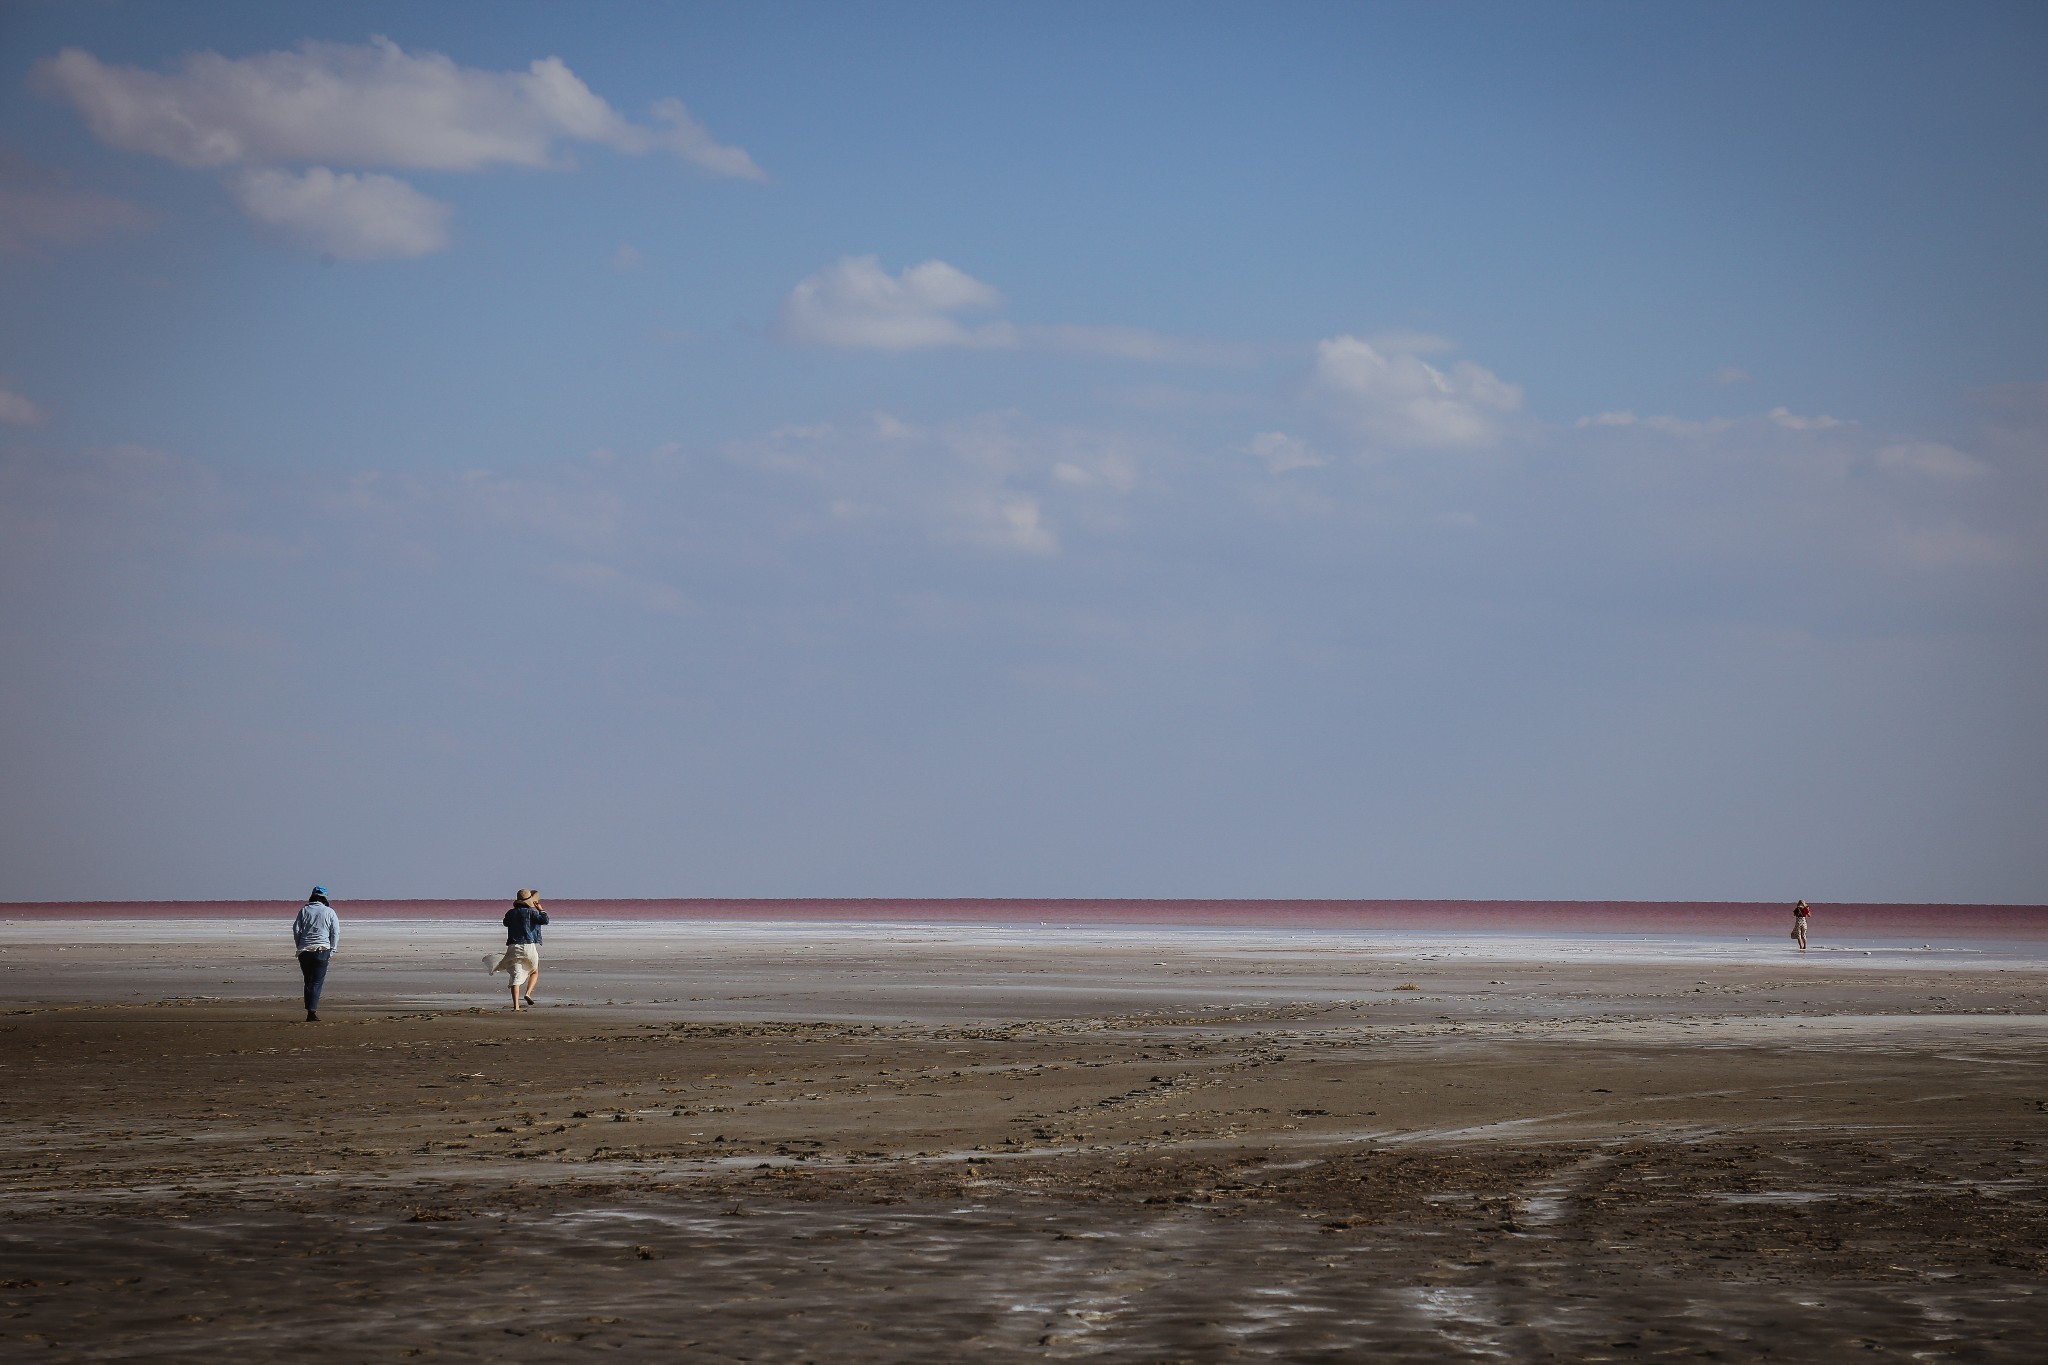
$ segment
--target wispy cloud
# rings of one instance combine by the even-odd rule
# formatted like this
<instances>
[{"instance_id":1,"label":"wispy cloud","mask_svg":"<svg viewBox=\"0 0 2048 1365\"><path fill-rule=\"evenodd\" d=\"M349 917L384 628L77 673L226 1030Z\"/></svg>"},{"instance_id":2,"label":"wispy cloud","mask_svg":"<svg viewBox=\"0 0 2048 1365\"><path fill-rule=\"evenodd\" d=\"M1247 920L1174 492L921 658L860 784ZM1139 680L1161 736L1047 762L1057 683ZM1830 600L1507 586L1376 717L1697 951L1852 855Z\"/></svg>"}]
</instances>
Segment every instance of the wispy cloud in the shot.
<instances>
[{"instance_id":1,"label":"wispy cloud","mask_svg":"<svg viewBox=\"0 0 2048 1365\"><path fill-rule=\"evenodd\" d=\"M730 443L721 450L727 461L774 477L803 492L811 512L799 523L810 532L862 527L892 533L910 530L933 542L1007 554L1052 555L1062 550L1065 527L1110 532L1123 526L1119 505L1144 484L1147 447L1121 432L1034 424L1014 413L999 412L930 427L878 413L856 422L784 427L755 440Z\"/></svg>"},{"instance_id":2,"label":"wispy cloud","mask_svg":"<svg viewBox=\"0 0 2048 1365\"><path fill-rule=\"evenodd\" d=\"M1688 419L1669 414L1638 415L1632 410L1610 411L1579 417L1573 425L1579 429L1636 427L1676 437L1699 438L1716 435L1747 422L1768 424L1787 431L1818 432L1852 427L1857 424L1825 415L1806 416L1794 413L1784 406L1777 406L1758 417L1743 419L1721 416L1705 419Z\"/></svg>"},{"instance_id":3,"label":"wispy cloud","mask_svg":"<svg viewBox=\"0 0 2048 1365\"><path fill-rule=\"evenodd\" d=\"M594 560L574 560L542 564L538 571L542 576L558 583L592 593L618 598L656 612L675 613L688 610L691 604L687 596L673 586L626 572L608 564Z\"/></svg>"},{"instance_id":4,"label":"wispy cloud","mask_svg":"<svg viewBox=\"0 0 2048 1365\"><path fill-rule=\"evenodd\" d=\"M1905 440L1884 445L1877 453L1875 461L1880 468L1940 479L1975 479L1987 473L1990 467L1982 460L1967 454L1950 445L1938 442Z\"/></svg>"},{"instance_id":5,"label":"wispy cloud","mask_svg":"<svg viewBox=\"0 0 2048 1365\"><path fill-rule=\"evenodd\" d=\"M651 125L632 122L593 92L556 56L537 60L524 72L464 68L440 53L410 53L380 36L363 45L308 41L298 49L232 59L211 51L188 55L179 69L169 74L107 64L75 47L37 65L36 79L74 104L103 143L125 150L146 153L192 168L313 163L418 170L475 171L501 165L543 168L565 165L564 144L592 143L633 155L662 149L711 174L761 180L764 174L743 149L718 143L675 99L660 100L650 109Z\"/></svg>"},{"instance_id":6,"label":"wispy cloud","mask_svg":"<svg viewBox=\"0 0 2048 1365\"><path fill-rule=\"evenodd\" d=\"M1296 469L1321 467L1328 462L1304 442L1279 431L1268 431L1255 434L1246 448L1247 452L1265 463L1270 473L1277 475Z\"/></svg>"},{"instance_id":7,"label":"wispy cloud","mask_svg":"<svg viewBox=\"0 0 2048 1365\"><path fill-rule=\"evenodd\" d=\"M0 144L0 255L49 246L64 246L117 232L137 230L148 225L151 217L128 201L71 187L60 173L38 164L9 147Z\"/></svg>"},{"instance_id":8,"label":"wispy cloud","mask_svg":"<svg viewBox=\"0 0 2048 1365\"><path fill-rule=\"evenodd\" d=\"M260 536L233 532L226 526L239 500L209 466L171 453L135 443L58 448L0 443L0 588L20 588L34 577L20 577L38 560L171 547L194 559L254 545Z\"/></svg>"},{"instance_id":9,"label":"wispy cloud","mask_svg":"<svg viewBox=\"0 0 2048 1365\"><path fill-rule=\"evenodd\" d=\"M1735 425L1734 419L1719 417L1702 420L1683 419L1671 414L1656 414L1640 417L1631 410L1617 410L1582 416L1573 424L1577 429L1624 428L1638 427L1672 436L1696 438L1716 434Z\"/></svg>"},{"instance_id":10,"label":"wispy cloud","mask_svg":"<svg viewBox=\"0 0 2048 1365\"><path fill-rule=\"evenodd\" d=\"M0 424L21 427L42 426L49 420L49 415L43 407L15 391L0 387Z\"/></svg>"},{"instance_id":11,"label":"wispy cloud","mask_svg":"<svg viewBox=\"0 0 2048 1365\"><path fill-rule=\"evenodd\" d=\"M1767 420L1787 429L1801 431L1816 431L1841 427L1849 424L1826 414L1807 416L1793 413L1787 407L1779 406L1772 409L1766 414Z\"/></svg>"},{"instance_id":12,"label":"wispy cloud","mask_svg":"<svg viewBox=\"0 0 2048 1365\"><path fill-rule=\"evenodd\" d=\"M1180 337L1136 327L1071 324L1026 326L1019 329L1019 343L1027 347L1131 361L1208 366L1244 367L1259 363L1258 349L1246 344L1199 337Z\"/></svg>"},{"instance_id":13,"label":"wispy cloud","mask_svg":"<svg viewBox=\"0 0 2048 1365\"><path fill-rule=\"evenodd\" d=\"M1047 518L1044 502L1054 460L1021 433L1015 420L1000 416L929 430L880 413L861 423L784 427L757 440L731 443L722 452L733 463L802 480L828 524L906 526L921 529L928 537L997 551L1049 554L1059 550L1059 536Z\"/></svg>"}]
</instances>

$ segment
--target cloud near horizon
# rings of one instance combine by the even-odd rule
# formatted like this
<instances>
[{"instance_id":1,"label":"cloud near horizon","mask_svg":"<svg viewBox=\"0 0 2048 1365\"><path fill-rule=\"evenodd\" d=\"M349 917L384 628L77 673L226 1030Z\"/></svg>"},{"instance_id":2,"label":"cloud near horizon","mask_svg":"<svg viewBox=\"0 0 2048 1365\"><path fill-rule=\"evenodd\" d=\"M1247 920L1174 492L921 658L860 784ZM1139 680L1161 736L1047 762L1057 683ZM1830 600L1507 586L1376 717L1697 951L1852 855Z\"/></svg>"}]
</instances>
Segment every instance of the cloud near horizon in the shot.
<instances>
[{"instance_id":1,"label":"cloud near horizon","mask_svg":"<svg viewBox=\"0 0 2048 1365\"><path fill-rule=\"evenodd\" d=\"M362 45L309 41L297 48L232 59L211 51L189 54L172 73L106 64L82 49L68 48L34 68L34 82L71 103L100 142L120 150L156 156L188 169L244 172L229 183L236 201L259 225L284 231L315 250L352 259L416 256L445 246L447 208L392 176L336 174L333 166L469 173L502 166L560 170L573 164L565 149L581 142L633 156L663 150L709 175L759 181L767 176L743 148L721 143L674 97L653 102L646 122L631 121L596 94L556 56L536 60L524 72L470 69L439 53L410 53L381 35ZM280 168L309 167L295 178Z\"/></svg>"},{"instance_id":2,"label":"cloud near horizon","mask_svg":"<svg viewBox=\"0 0 2048 1365\"><path fill-rule=\"evenodd\" d=\"M604 816L654 809L677 771L726 799L731 774L792 733L809 755L838 741L791 728L822 707L858 714L847 809L875 790L877 754L925 735L944 750L984 720L1070 762L1097 751L1144 766L1196 734L1255 735L1263 717L1308 707L1300 744L1319 743L1384 668L1408 670L1386 709L1446 691L1504 727L1484 741L1513 743L1525 678L1669 733L1668 717L1747 677L1808 675L1813 647L1850 651L1817 688L1884 692L1903 640L1922 653L1947 707L1959 638L1994 651L2035 626L2048 576L2040 422L2016 410L1994 443L1960 435L1949 448L1983 466L1973 477L1932 477L1951 457L1848 427L1796 431L1759 414L1696 442L1628 425L1507 433L1529 459L1328 460L1248 415L1227 436L1123 417L1098 426L1056 425L1003 410L945 423L868 413L714 442L459 469L274 467L131 447L70 446L0 427L0 630L19 643L27 707L4 737L55 775L77 767L76 732L114 795L154 808L185 774L176 764L135 796L131 756L175 729L196 759L242 754L248 769L222 790L266 781L235 821L238 842L305 770L362 774L364 809L388 810L392 784L449 793L406 811L450 849L469 836L430 824L500 781L476 766L501 753L602 791L636 762L661 770ZM1086 695L1104 727L1079 739L1034 718L1043 698ZM1187 686L1245 695L1245 676L1281 685L1223 709L1172 710ZM1123 750L1120 737L1164 706L1162 749ZM464 762L411 768L434 733L468 747ZM1640 671L1659 640L1675 649L1676 693ZM122 709L134 679L171 680L157 706ZM47 716L91 718L40 751ZM69 875L67 858L14 866L16 877ZM714 746L737 726L758 727L730 754ZM760 808L782 809L789 786L777 777ZM908 698L900 723L877 720L894 696ZM1561 767L1584 745L1569 732L1558 738ZM1490 670L1506 634L1516 667ZM1654 631L1637 614L1646 599L1660 604ZM1289 468L1269 481L1253 459Z\"/></svg>"},{"instance_id":3,"label":"cloud near horizon","mask_svg":"<svg viewBox=\"0 0 2048 1365\"><path fill-rule=\"evenodd\" d=\"M1005 411L927 427L876 412L856 421L784 427L753 440L730 443L720 452L729 463L770 476L791 490L801 490L802 524L813 530L913 531L931 542L1004 555L1051 556L1062 550L1062 523L1082 523L1099 530L1119 523L1106 506L1131 493L1140 481L1140 461L1135 442L1117 433L1041 427Z\"/></svg>"},{"instance_id":4,"label":"cloud near horizon","mask_svg":"<svg viewBox=\"0 0 2048 1365\"><path fill-rule=\"evenodd\" d=\"M1883 619L1968 596L1974 611L2046 570L2036 462L2002 455L1997 445L1863 437L1845 427L1802 431L1760 414L1680 442L1646 422L1600 424L1546 437L1540 478L1517 466L1417 460L1390 484L1367 463L1328 460L1302 439L1277 431L1254 431L1209 455L1142 428L1053 426L1002 411L926 425L882 413L774 430L707 449L670 444L638 456L593 455L540 467L417 474L368 469L312 482L265 482L138 446L69 449L0 441L0 524L10 528L10 561L106 544L168 543L173 522L194 556L244 552L284 526L412 575L463 572L468 550L517 534L532 578L663 614L732 610L730 565L846 564L880 549L908 582L955 583L960 554L1023 565L1077 555L1093 565L1177 564L1190 535L1240 556L1304 555L1345 577L1399 546L1426 544L1476 573L1456 590L1551 595L1576 610L1587 592L1630 594L1659 579L1714 616ZM1249 454L1302 496L1275 502L1240 473ZM4 410L14 422L41 414L33 404Z\"/></svg>"}]
</instances>

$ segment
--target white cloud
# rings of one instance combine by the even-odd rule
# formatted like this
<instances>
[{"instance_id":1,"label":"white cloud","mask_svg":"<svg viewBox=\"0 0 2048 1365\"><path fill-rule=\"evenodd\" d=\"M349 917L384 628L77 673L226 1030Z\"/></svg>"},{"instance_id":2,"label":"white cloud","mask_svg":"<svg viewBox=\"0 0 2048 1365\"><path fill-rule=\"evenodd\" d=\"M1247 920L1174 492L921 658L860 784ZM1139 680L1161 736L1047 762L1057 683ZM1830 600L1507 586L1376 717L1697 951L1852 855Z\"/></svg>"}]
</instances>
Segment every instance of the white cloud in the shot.
<instances>
[{"instance_id":1,"label":"white cloud","mask_svg":"<svg viewBox=\"0 0 2048 1365\"><path fill-rule=\"evenodd\" d=\"M361 45L309 41L297 49L231 59L211 51L188 55L177 72L163 73L107 64L75 47L37 65L37 79L72 102L101 141L124 150L152 154L191 168L302 163L470 172L495 165L560 166L560 143L591 142L635 154L663 148L711 174L751 179L765 178L744 149L720 144L674 99L659 100L649 111L656 127L628 121L553 56L533 62L525 72L465 68L438 53L409 53L382 36Z\"/></svg>"},{"instance_id":2,"label":"white cloud","mask_svg":"<svg viewBox=\"0 0 2048 1365\"><path fill-rule=\"evenodd\" d=\"M625 118L553 56L533 62L525 72L469 69L438 53L410 53L380 36L363 45L308 41L298 49L232 59L211 51L192 54L169 73L106 64L76 47L38 64L34 79L75 105L95 135L114 148L158 156L189 169L235 169L228 189L251 220L337 259L412 258L446 246L449 208L385 173L335 173L333 166L474 172L499 165L557 169L571 164L563 148L584 142L635 155L663 149L710 174L756 180L766 178L744 149L719 143L675 98L656 101L645 124ZM46 203L12 208L0 189L0 249L7 244L9 218L58 212ZM69 205L68 213L119 222L118 201ZM308 166L296 175L279 168Z\"/></svg>"},{"instance_id":3,"label":"white cloud","mask_svg":"<svg viewBox=\"0 0 2048 1365\"><path fill-rule=\"evenodd\" d=\"M340 259L358 260L418 257L446 247L451 207L423 194L395 177L372 173L337 173L322 166L300 173L278 170L248 170L230 184L236 201L253 223L278 231L310 249Z\"/></svg>"},{"instance_id":4,"label":"white cloud","mask_svg":"<svg viewBox=\"0 0 2048 1365\"><path fill-rule=\"evenodd\" d=\"M953 315L996 308L1003 302L999 291L940 260L929 260L890 277L874 255L847 257L797 284L783 304L780 327L783 337L796 342L848 348L899 351L939 347L1015 346L1018 333L1006 323L990 323L969 327Z\"/></svg>"},{"instance_id":5,"label":"white cloud","mask_svg":"<svg viewBox=\"0 0 2048 1365\"><path fill-rule=\"evenodd\" d=\"M1900 441L1881 447L1875 460L1880 468L1944 479L1964 479L1976 477L1988 471L1985 463L1946 444L1924 441Z\"/></svg>"},{"instance_id":6,"label":"white cloud","mask_svg":"<svg viewBox=\"0 0 2048 1365\"><path fill-rule=\"evenodd\" d=\"M1792 413L1787 407L1781 405L1770 410L1766 415L1768 420L1789 430L1802 431L1826 430L1851 424L1824 414L1810 417Z\"/></svg>"},{"instance_id":7,"label":"white cloud","mask_svg":"<svg viewBox=\"0 0 2048 1365\"><path fill-rule=\"evenodd\" d=\"M797 343L898 352L931 348L1028 349L1090 355L1141 362L1244 366L1258 363L1255 347L1205 338L1176 337L1137 327L1067 324L1019 327L1001 319L971 324L957 316L1001 308L1001 292L944 261L932 259L890 276L874 255L846 257L800 282L783 302L779 330L784 339Z\"/></svg>"},{"instance_id":8,"label":"white cloud","mask_svg":"<svg viewBox=\"0 0 2048 1365\"><path fill-rule=\"evenodd\" d=\"M134 205L116 198L69 188L58 173L37 165L8 147L0 146L0 254L26 251L40 245L64 245L121 230L139 229L149 223L148 215Z\"/></svg>"},{"instance_id":9,"label":"white cloud","mask_svg":"<svg viewBox=\"0 0 2048 1365\"><path fill-rule=\"evenodd\" d=\"M39 405L19 393L0 387L0 424L25 427L44 425L48 420L48 413Z\"/></svg>"},{"instance_id":10,"label":"white cloud","mask_svg":"<svg viewBox=\"0 0 2048 1365\"><path fill-rule=\"evenodd\" d=\"M1740 367L1733 365L1723 365L1714 370L1710 377L1711 382L1717 385L1724 386L1750 381L1754 375Z\"/></svg>"},{"instance_id":11,"label":"white cloud","mask_svg":"<svg viewBox=\"0 0 2048 1365\"><path fill-rule=\"evenodd\" d=\"M1278 475L1294 469L1322 467L1327 461L1301 441L1282 432L1272 431L1256 434L1247 447L1247 452L1265 463L1270 473Z\"/></svg>"},{"instance_id":12,"label":"white cloud","mask_svg":"<svg viewBox=\"0 0 2048 1365\"><path fill-rule=\"evenodd\" d=\"M1500 438L1502 417L1520 407L1522 390L1472 362L1462 360L1445 371L1421 359L1413 349L1398 349L1395 339L1381 337L1378 344L1348 334L1320 341L1311 385L1356 433L1377 445L1445 449L1489 446Z\"/></svg>"}]
</instances>

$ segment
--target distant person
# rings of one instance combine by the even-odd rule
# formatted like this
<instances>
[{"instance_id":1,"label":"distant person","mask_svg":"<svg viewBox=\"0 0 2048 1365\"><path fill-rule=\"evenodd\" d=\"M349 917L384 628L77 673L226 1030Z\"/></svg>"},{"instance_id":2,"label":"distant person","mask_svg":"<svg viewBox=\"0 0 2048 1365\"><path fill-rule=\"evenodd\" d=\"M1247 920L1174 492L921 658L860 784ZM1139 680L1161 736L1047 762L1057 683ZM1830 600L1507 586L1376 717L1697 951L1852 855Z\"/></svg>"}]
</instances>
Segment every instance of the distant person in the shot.
<instances>
[{"instance_id":1,"label":"distant person","mask_svg":"<svg viewBox=\"0 0 2048 1365\"><path fill-rule=\"evenodd\" d=\"M303 995L307 1022L318 1022L317 1010L333 951L338 947L338 916L331 906L325 886L315 886L293 922L293 934L297 956L303 979Z\"/></svg>"},{"instance_id":2,"label":"distant person","mask_svg":"<svg viewBox=\"0 0 2048 1365\"><path fill-rule=\"evenodd\" d=\"M1793 909L1793 928L1790 935L1802 952L1808 950L1808 929L1811 912L1807 903L1801 898Z\"/></svg>"},{"instance_id":3,"label":"distant person","mask_svg":"<svg viewBox=\"0 0 2048 1365\"><path fill-rule=\"evenodd\" d=\"M549 921L536 889L520 889L502 921L507 931L506 949L502 957L485 956L484 962L490 971L508 973L514 1012L532 1003L532 990L539 977L542 929Z\"/></svg>"}]
</instances>

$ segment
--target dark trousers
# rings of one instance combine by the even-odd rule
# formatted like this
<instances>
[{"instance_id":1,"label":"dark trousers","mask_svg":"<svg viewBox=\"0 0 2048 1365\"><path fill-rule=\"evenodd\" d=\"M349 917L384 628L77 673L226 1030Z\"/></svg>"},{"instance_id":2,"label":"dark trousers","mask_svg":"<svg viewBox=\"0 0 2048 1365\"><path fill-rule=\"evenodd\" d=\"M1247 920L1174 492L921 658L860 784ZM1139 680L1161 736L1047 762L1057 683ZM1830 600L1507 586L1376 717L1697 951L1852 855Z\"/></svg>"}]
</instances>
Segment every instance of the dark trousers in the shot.
<instances>
[{"instance_id":1,"label":"dark trousers","mask_svg":"<svg viewBox=\"0 0 2048 1365\"><path fill-rule=\"evenodd\" d=\"M331 955L331 951L300 951L297 956L304 980L304 997L305 1007L309 1012L317 1009L322 993Z\"/></svg>"}]
</instances>

